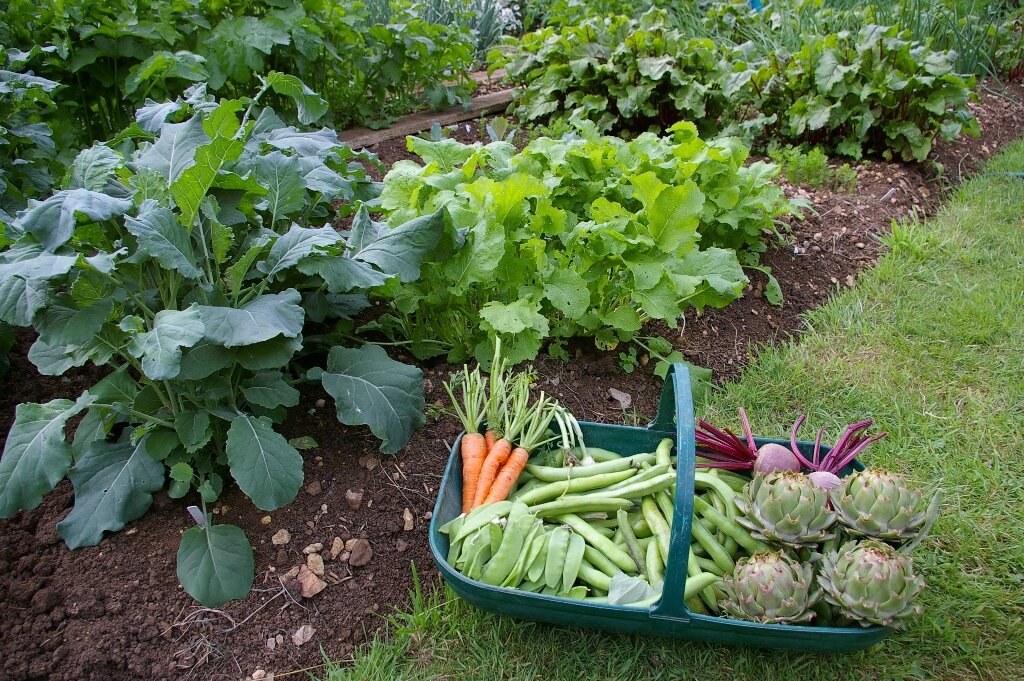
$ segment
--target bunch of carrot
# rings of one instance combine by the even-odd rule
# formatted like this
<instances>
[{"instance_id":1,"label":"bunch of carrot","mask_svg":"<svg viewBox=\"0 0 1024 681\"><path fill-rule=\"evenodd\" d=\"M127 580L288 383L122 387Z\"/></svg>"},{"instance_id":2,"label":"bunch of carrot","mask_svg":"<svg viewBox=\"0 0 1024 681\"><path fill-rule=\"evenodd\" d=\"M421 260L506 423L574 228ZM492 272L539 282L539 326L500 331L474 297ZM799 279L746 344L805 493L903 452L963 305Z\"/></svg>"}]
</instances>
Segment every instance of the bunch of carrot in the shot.
<instances>
[{"instance_id":1,"label":"bunch of carrot","mask_svg":"<svg viewBox=\"0 0 1024 681\"><path fill-rule=\"evenodd\" d=\"M512 374L501 359L499 342L489 378L485 379L477 366L472 372L466 365L445 387L451 398L453 406L465 429L461 444L463 482L462 511L467 513L478 506L506 500L527 463L531 452L561 437L564 446L569 449L579 438L579 428L572 416L553 399L541 393L536 401L530 403L530 386L536 377L532 370ZM551 432L550 427L553 421L558 424L560 436ZM456 398L455 388L461 383L462 400ZM486 419L487 429L481 434L480 425Z\"/></svg>"}]
</instances>

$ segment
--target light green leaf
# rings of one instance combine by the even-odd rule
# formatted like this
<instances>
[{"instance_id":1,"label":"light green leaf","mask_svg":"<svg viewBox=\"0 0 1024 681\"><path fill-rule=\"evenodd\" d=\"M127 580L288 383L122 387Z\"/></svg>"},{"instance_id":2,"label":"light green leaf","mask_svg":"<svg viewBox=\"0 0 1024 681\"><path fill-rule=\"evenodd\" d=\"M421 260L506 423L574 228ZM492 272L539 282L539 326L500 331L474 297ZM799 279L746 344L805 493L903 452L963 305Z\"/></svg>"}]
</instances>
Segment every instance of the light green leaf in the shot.
<instances>
[{"instance_id":1,"label":"light green leaf","mask_svg":"<svg viewBox=\"0 0 1024 681\"><path fill-rule=\"evenodd\" d=\"M304 311L300 304L302 296L294 289L288 289L280 293L261 295L239 308L216 306L199 306L205 330L206 338L228 348L250 345L268 340L282 334L287 337L292 338L300 334L304 320Z\"/></svg>"},{"instance_id":2,"label":"light green leaf","mask_svg":"<svg viewBox=\"0 0 1024 681\"><path fill-rule=\"evenodd\" d=\"M233 298L237 296L249 270L266 248L266 243L258 243L249 247L245 254L238 258L236 262L225 270L225 282L229 285Z\"/></svg>"},{"instance_id":3,"label":"light green leaf","mask_svg":"<svg viewBox=\"0 0 1024 681\"><path fill-rule=\"evenodd\" d=\"M128 215L125 219L125 228L138 239L139 251L155 259L164 268L176 270L186 277L192 279L199 279L203 273L196 265L196 259L189 236L177 219L173 211L157 204L155 200L146 200L140 207L137 219Z\"/></svg>"},{"instance_id":4,"label":"light green leaf","mask_svg":"<svg viewBox=\"0 0 1024 681\"><path fill-rule=\"evenodd\" d=\"M590 292L586 282L580 274L574 269L565 268L556 270L544 285L544 294L554 307L570 319L577 319L585 313L590 305Z\"/></svg>"},{"instance_id":5,"label":"light green leaf","mask_svg":"<svg viewBox=\"0 0 1024 681\"><path fill-rule=\"evenodd\" d=\"M267 371L258 373L242 382L242 392L246 399L251 403L267 409L272 409L279 406L292 407L298 404L301 393L285 381L281 371Z\"/></svg>"},{"instance_id":6,"label":"light green leaf","mask_svg":"<svg viewBox=\"0 0 1024 681\"><path fill-rule=\"evenodd\" d=\"M147 98L143 107L139 108L136 112L136 120L143 130L150 133L157 133L167 118L181 109L182 105L180 101L164 102L156 102Z\"/></svg>"},{"instance_id":7,"label":"light green leaf","mask_svg":"<svg viewBox=\"0 0 1024 681\"><path fill-rule=\"evenodd\" d=\"M78 414L96 398L86 391L76 402L60 398L44 404L26 403L16 406L14 423L9 431L0 463L0 518L8 518L19 510L36 508L48 492L65 476L72 461L72 449L65 440L64 427L68 420Z\"/></svg>"},{"instance_id":8,"label":"light green leaf","mask_svg":"<svg viewBox=\"0 0 1024 681\"><path fill-rule=\"evenodd\" d=\"M123 528L125 524L142 516L152 504L152 493L160 489L164 482L164 466L149 455L146 449L147 436L132 444L130 428L124 432L118 442L114 443L98 440L92 441L68 474L75 488L75 502L72 511L55 527L70 549L98 544L106 531L114 532Z\"/></svg>"},{"instance_id":9,"label":"light green leaf","mask_svg":"<svg viewBox=\"0 0 1024 681\"><path fill-rule=\"evenodd\" d=\"M103 221L123 214L133 207L132 200L112 197L102 193L82 188L69 190L60 190L41 202L30 200L28 208L20 214L15 222L16 226L33 235L46 250L52 252L67 242L73 234L77 223L77 214L82 214L95 221Z\"/></svg>"},{"instance_id":10,"label":"light green leaf","mask_svg":"<svg viewBox=\"0 0 1024 681\"><path fill-rule=\"evenodd\" d=\"M193 345L203 338L204 328L203 317L199 306L194 303L184 311L172 310L163 310L157 313L153 321L151 330L137 335L131 340L128 349L133 356L142 359L142 369L146 376L153 380L164 380L176 377L179 374L182 348Z\"/></svg>"},{"instance_id":11,"label":"light green leaf","mask_svg":"<svg viewBox=\"0 0 1024 681\"><path fill-rule=\"evenodd\" d=\"M179 462L170 467L170 476L174 481L186 483L191 483L194 476L194 470L190 464L183 462Z\"/></svg>"},{"instance_id":12,"label":"light green leaf","mask_svg":"<svg viewBox=\"0 0 1024 681\"><path fill-rule=\"evenodd\" d=\"M424 402L421 370L390 359L381 347L373 345L364 345L358 348L333 347L328 355L327 370L320 375L324 388L335 398L338 420L347 425L368 425L373 433L382 440L380 450L385 453L394 453L406 445L414 429L425 423L422 411Z\"/></svg>"},{"instance_id":13,"label":"light green leaf","mask_svg":"<svg viewBox=\"0 0 1024 681\"><path fill-rule=\"evenodd\" d=\"M701 211L704 204L704 195L693 181L688 180L684 184L669 187L658 193L653 205L645 210L649 223L650 234L665 253L672 253L678 250L680 246L695 239Z\"/></svg>"},{"instance_id":14,"label":"light green leaf","mask_svg":"<svg viewBox=\"0 0 1024 681\"><path fill-rule=\"evenodd\" d=\"M329 293L343 293L354 290L372 288L386 284L390 277L373 268L370 264L347 257L327 256L311 256L298 263L298 270L306 274L318 274L327 282Z\"/></svg>"},{"instance_id":15,"label":"light green leaf","mask_svg":"<svg viewBox=\"0 0 1024 681\"><path fill-rule=\"evenodd\" d=\"M243 531L236 526L220 524L192 527L183 534L177 557L177 577L188 594L207 607L219 607L229 600L244 598L251 588L254 578L254 559L251 547Z\"/></svg>"},{"instance_id":16,"label":"light green leaf","mask_svg":"<svg viewBox=\"0 0 1024 681\"><path fill-rule=\"evenodd\" d=\"M392 229L384 223L378 223L371 220L365 208L361 208L355 218L349 243L352 258L375 265L387 275L398 275L402 282L411 282L419 278L421 265L425 257L435 249L445 230L443 208L431 214L415 218Z\"/></svg>"},{"instance_id":17,"label":"light green leaf","mask_svg":"<svg viewBox=\"0 0 1024 681\"><path fill-rule=\"evenodd\" d=\"M301 437L294 438L288 441L290 445L301 451L305 451L319 447L318 442L310 436L299 436Z\"/></svg>"},{"instance_id":18,"label":"light green leaf","mask_svg":"<svg viewBox=\"0 0 1024 681\"><path fill-rule=\"evenodd\" d=\"M546 336L549 330L548 321L540 312L540 304L526 299L520 299L508 304L492 301L483 306L480 311L480 317L487 322L493 331L502 334L518 334L528 329L538 332L542 337Z\"/></svg>"},{"instance_id":19,"label":"light green leaf","mask_svg":"<svg viewBox=\"0 0 1024 681\"><path fill-rule=\"evenodd\" d=\"M265 85L270 87L275 93L290 98L295 103L299 120L302 124L307 125L312 123L323 117L329 109L328 103L299 79L294 76L271 71L262 79Z\"/></svg>"},{"instance_id":20,"label":"light green leaf","mask_svg":"<svg viewBox=\"0 0 1024 681\"><path fill-rule=\"evenodd\" d=\"M118 168L123 167L123 160L120 154L105 145L95 145L80 152L73 163L71 169L70 188L79 188L99 192L103 190Z\"/></svg>"},{"instance_id":21,"label":"light green leaf","mask_svg":"<svg viewBox=\"0 0 1024 681\"><path fill-rule=\"evenodd\" d=\"M194 164L197 149L210 141L203 128L201 115L196 115L184 123L164 123L160 129L160 136L156 141L136 155L135 161L136 167L154 170L167 180L169 184L173 184L187 168Z\"/></svg>"},{"instance_id":22,"label":"light green leaf","mask_svg":"<svg viewBox=\"0 0 1024 681\"><path fill-rule=\"evenodd\" d=\"M229 163L239 158L244 147L242 140L219 134L210 142L195 149L195 162L180 175L170 186L170 191L180 211L180 222L187 230L191 229L203 200L212 186L220 170ZM235 128L239 127L236 119Z\"/></svg>"},{"instance_id":23,"label":"light green leaf","mask_svg":"<svg viewBox=\"0 0 1024 681\"><path fill-rule=\"evenodd\" d=\"M292 501L298 492L303 480L302 456L279 434L274 431L270 419L239 413L232 421L227 434L226 451L231 472L242 491L249 496L257 507L266 511L274 510Z\"/></svg>"},{"instance_id":24,"label":"light green leaf","mask_svg":"<svg viewBox=\"0 0 1024 681\"><path fill-rule=\"evenodd\" d=\"M174 52L164 50L153 53L143 61L130 68L124 84L124 92L130 95L135 93L145 81L159 82L174 78L192 82L207 80L208 76L204 63L205 59L201 56L185 50Z\"/></svg>"}]
</instances>

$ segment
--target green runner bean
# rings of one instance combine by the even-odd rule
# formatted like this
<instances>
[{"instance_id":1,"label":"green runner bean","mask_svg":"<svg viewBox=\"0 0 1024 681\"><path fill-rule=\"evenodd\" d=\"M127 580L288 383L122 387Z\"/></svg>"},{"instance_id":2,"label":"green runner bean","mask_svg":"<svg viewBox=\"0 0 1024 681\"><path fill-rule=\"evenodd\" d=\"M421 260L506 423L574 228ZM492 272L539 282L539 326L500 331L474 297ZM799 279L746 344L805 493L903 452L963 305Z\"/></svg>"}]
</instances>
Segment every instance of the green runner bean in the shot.
<instances>
[{"instance_id":1,"label":"green runner bean","mask_svg":"<svg viewBox=\"0 0 1024 681\"><path fill-rule=\"evenodd\" d=\"M577 533L583 536L586 542L599 550L617 566L625 572L636 572L635 564L627 552L617 546L613 542L596 531L577 515L570 513L558 516L556 520L567 525Z\"/></svg>"},{"instance_id":2,"label":"green runner bean","mask_svg":"<svg viewBox=\"0 0 1024 681\"><path fill-rule=\"evenodd\" d=\"M581 564L578 574L578 579L582 580L587 583L599 589L606 591L609 589L611 578L606 575L602 572L596 569L585 560Z\"/></svg>"},{"instance_id":3,"label":"green runner bean","mask_svg":"<svg viewBox=\"0 0 1024 681\"><path fill-rule=\"evenodd\" d=\"M613 563L600 551L589 544L585 544L583 557L597 569L611 577L623 571Z\"/></svg>"},{"instance_id":4,"label":"green runner bean","mask_svg":"<svg viewBox=\"0 0 1024 681\"><path fill-rule=\"evenodd\" d=\"M759 551L768 550L768 546L750 535L745 529L727 517L721 514L698 496L695 496L693 501L695 510L717 526L728 536L732 537L738 544L752 554Z\"/></svg>"},{"instance_id":5,"label":"green runner bean","mask_svg":"<svg viewBox=\"0 0 1024 681\"><path fill-rule=\"evenodd\" d=\"M664 581L664 563L660 553L657 541L650 541L646 549L645 561L650 582L653 586Z\"/></svg>"}]
</instances>

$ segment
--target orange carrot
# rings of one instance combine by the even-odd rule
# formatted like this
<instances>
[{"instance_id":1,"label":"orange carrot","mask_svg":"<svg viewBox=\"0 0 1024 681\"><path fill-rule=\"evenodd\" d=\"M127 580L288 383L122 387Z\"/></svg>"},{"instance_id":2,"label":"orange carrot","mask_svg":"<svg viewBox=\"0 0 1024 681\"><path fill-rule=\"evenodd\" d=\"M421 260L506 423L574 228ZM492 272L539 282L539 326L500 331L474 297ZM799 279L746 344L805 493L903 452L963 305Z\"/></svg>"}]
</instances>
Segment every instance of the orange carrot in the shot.
<instances>
[{"instance_id":1,"label":"orange carrot","mask_svg":"<svg viewBox=\"0 0 1024 681\"><path fill-rule=\"evenodd\" d=\"M496 442L499 438L495 431L491 428L487 428L484 434L485 439L486 449L489 452L494 446Z\"/></svg>"},{"instance_id":2,"label":"orange carrot","mask_svg":"<svg viewBox=\"0 0 1024 681\"><path fill-rule=\"evenodd\" d=\"M489 450L481 468L476 488L473 508L482 504L487 496L500 468L510 456L512 449L512 444L508 439L502 438L497 441L493 447Z\"/></svg>"},{"instance_id":3,"label":"orange carrot","mask_svg":"<svg viewBox=\"0 0 1024 681\"><path fill-rule=\"evenodd\" d=\"M467 513L472 509L479 477L486 455L484 436L478 433L467 433L462 437L461 448L463 481L462 496L462 512Z\"/></svg>"},{"instance_id":4,"label":"orange carrot","mask_svg":"<svg viewBox=\"0 0 1024 681\"><path fill-rule=\"evenodd\" d=\"M460 452L462 459L463 488L462 492L462 513L470 511L476 495L477 479L486 454L484 437L478 430L484 412L486 399L486 388L478 367L471 373L465 365L462 372L453 375L451 382L444 385L452 401L453 407L466 431L461 443ZM462 383L462 401L456 399L453 385L457 383Z\"/></svg>"},{"instance_id":5,"label":"orange carrot","mask_svg":"<svg viewBox=\"0 0 1024 681\"><path fill-rule=\"evenodd\" d=\"M511 453L506 462L494 480L483 503L487 504L502 501L506 499L526 465L529 457L529 452L521 447L516 447Z\"/></svg>"}]
</instances>

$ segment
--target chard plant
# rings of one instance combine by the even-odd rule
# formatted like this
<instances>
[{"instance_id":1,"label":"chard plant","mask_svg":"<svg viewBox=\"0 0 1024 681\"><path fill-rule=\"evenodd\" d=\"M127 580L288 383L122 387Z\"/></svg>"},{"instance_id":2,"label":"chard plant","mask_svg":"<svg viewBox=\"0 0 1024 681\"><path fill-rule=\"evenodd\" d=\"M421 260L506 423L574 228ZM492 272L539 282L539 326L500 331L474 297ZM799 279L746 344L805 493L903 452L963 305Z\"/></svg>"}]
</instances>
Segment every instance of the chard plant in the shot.
<instances>
[{"instance_id":1,"label":"chard plant","mask_svg":"<svg viewBox=\"0 0 1024 681\"><path fill-rule=\"evenodd\" d=\"M112 371L78 398L19 405L0 462L0 518L35 506L66 475L75 487L75 507L56 527L69 547L89 546L145 513L160 488L176 498L198 493L197 526L184 532L178 554L178 575L187 592L209 607L246 595L255 575L252 550L240 527L214 523L207 509L232 479L259 509L270 511L291 502L303 482L302 456L275 428L301 399L296 384L317 380L336 401L337 418L344 424L369 426L385 452L399 451L422 420L422 373L390 358L379 345L323 346L304 336L306 322L344 324L367 305L366 290L418 277L421 259L436 246L445 229L439 212L389 230L371 220L366 207L379 190L364 172L370 156L351 152L330 129L311 131L285 125L272 109L258 107L267 91L292 99L299 117L310 122L325 114L327 104L295 77L271 72L254 98L215 100L199 84L174 101L140 108L136 123L112 140L80 152L59 190L41 201L31 201L6 230L13 244L0 255L0 320L39 332L28 357L44 375L58 375L89 362ZM350 231L342 235L328 221L357 207ZM83 415L70 438L67 423Z\"/></svg>"}]
</instances>

